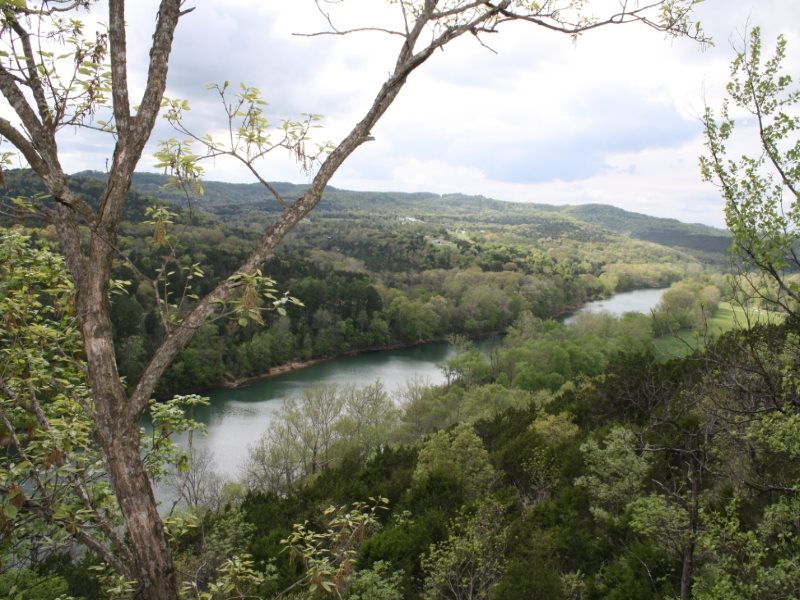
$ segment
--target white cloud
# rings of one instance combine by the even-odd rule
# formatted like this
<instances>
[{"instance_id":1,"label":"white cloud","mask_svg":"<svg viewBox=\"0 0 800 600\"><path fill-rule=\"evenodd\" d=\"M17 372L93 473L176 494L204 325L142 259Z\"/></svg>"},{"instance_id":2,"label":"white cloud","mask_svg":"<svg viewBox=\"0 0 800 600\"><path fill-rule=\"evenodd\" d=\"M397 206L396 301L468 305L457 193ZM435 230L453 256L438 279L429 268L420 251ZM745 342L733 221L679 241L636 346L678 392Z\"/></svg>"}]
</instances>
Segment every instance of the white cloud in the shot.
<instances>
[{"instance_id":1,"label":"white cloud","mask_svg":"<svg viewBox=\"0 0 800 600\"><path fill-rule=\"evenodd\" d=\"M606 157L603 171L597 175L569 181L557 179L539 183L513 183L492 179L481 168L449 164L439 160L422 161L413 157L406 157L393 169L389 178L375 179L359 179L354 172L345 172L333 182L338 187L366 190L427 191L443 194L465 191L507 201L558 204L604 203L614 205L628 210L662 217L679 218L688 222L700 222L723 227L722 201L713 186L700 182L698 158L702 151L702 140L697 138L678 146L646 149L638 152L613 154Z\"/></svg>"},{"instance_id":2,"label":"white cloud","mask_svg":"<svg viewBox=\"0 0 800 600\"><path fill-rule=\"evenodd\" d=\"M447 191L484 194L506 199L548 202L604 201L642 212L720 224L722 217L714 188L700 183L696 165L701 130L698 118L706 98L713 107L720 104L733 52L729 40L739 40L746 23L763 25L765 42L770 48L778 32L787 34L791 68L800 64L800 31L796 0L708 0L698 5L697 14L718 45L703 53L691 40L670 40L642 26L611 27L590 32L574 43L568 37L529 26L515 25L487 39L497 56L468 36L439 53L410 77L405 89L373 132L378 140L363 147L349 160L333 184L360 188ZM169 94L191 98L193 123L199 132L218 130L220 113L205 83L227 79L260 87L271 104L270 116L276 120L312 111L327 115L322 137L338 142L361 116L392 67L399 38L371 33L349 36L298 37L291 34L324 29L325 23L311 0L274 3L260 0L232 0L224 2L201 2L180 22L170 69ZM143 84L149 38L155 22L156 0L138 0L127 7L135 87ZM338 27L397 24L398 6L376 0L348 0L328 6ZM103 168L109 150L95 142L83 147L72 133L65 132L66 169ZM268 164L264 174L273 179L304 181L306 177L285 159ZM247 173L221 161L207 170L209 179L247 181ZM154 137L174 135L161 125ZM145 156L140 167L147 168L153 161Z\"/></svg>"}]
</instances>

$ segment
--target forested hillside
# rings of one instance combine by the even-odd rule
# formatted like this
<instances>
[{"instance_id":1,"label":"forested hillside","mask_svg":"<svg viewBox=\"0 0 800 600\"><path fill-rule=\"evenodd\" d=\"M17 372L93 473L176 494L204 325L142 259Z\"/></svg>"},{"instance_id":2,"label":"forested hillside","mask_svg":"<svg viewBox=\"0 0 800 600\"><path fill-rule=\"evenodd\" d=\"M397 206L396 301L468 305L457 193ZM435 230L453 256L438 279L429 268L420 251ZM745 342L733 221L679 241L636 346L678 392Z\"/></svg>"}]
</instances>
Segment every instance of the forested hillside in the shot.
<instances>
[{"instance_id":1,"label":"forested hillside","mask_svg":"<svg viewBox=\"0 0 800 600\"><path fill-rule=\"evenodd\" d=\"M665 362L653 359L653 336L705 328L722 299L734 299L734 291L721 276L686 251L632 238L631 233L674 230L678 239L716 235L704 229L599 207L561 209L519 206L465 196L363 195L334 190L327 208L304 224L265 268L273 281L260 292L280 301L277 310L253 304L259 318L207 323L165 374L158 390L165 397L258 375L278 364L451 336L461 352L443 366L448 384L432 389L411 382L401 399L392 401L379 383L367 388L316 388L287 404L251 451L242 479L213 473L211 457L191 453L181 467L161 471L187 511L203 520L179 525L175 546L179 568L197 573L195 582L237 577L239 589L269 597L288 589L296 599L337 594L351 598L485 597L502 598L661 598L682 595L689 584L694 598L718 598L722 587L758 586L760 598L781 598L794 572L786 561L797 554L794 538L775 538L776 532L791 530L791 469L779 467L794 450L787 424L759 407L797 402L784 374L793 372L793 320L727 335L693 357ZM207 201L165 203L133 189L118 243L126 258L114 267L120 290L111 297L119 370L133 382L163 335L164 319L191 308L194 298L230 274L273 214L258 203ZM64 555L45 553L35 569L19 571L13 580L90 599L108 597L109 588L86 573L91 556L78 565ZM621 290L672 285L655 315L583 316L570 327L549 320L589 300ZM44 249L52 238L53 230L13 197L31 197L40 191L28 171L8 171L4 218ZM177 419L169 402L152 416L161 436L194 425ZM77 176L71 183L89 205L96 205L102 183ZM487 357L470 346L467 338L504 334L504 342ZM6 275L20 266L21 240L8 236ZM745 572L732 566L745 547L752 557ZM157 305L156 285L169 306ZM150 452L163 452L161 437ZM284 302L284 290L299 301Z\"/></svg>"},{"instance_id":2,"label":"forested hillside","mask_svg":"<svg viewBox=\"0 0 800 600\"><path fill-rule=\"evenodd\" d=\"M658 362L650 352L655 323L646 315L583 316L569 328L523 309L508 330L502 345L486 356L459 338L460 353L444 365L448 384L432 388L411 382L400 400L393 400L379 382L365 388L317 387L285 403L250 454L243 475L214 473L212 457L168 444L170 434L198 426L180 416L180 403L190 408L200 400L187 396L152 407L153 433L142 441L156 477L178 492L182 508L169 519L175 558L187 584L228 599L237 595L304 599L333 597L402 599L451 597L516 599L671 598L690 588L692 598L783 598L797 577L796 507L794 501L796 432L783 413L796 403L794 321L732 332L689 358ZM72 367L80 352L69 309L70 284L57 259L24 239L20 227L3 236L0 264L7 292L3 313L13 318L15 337L2 334L10 365L23 364L44 352L55 334L62 350L76 357L54 363L58 380L51 384L42 361L31 362L39 370L17 373L6 366L3 377L17 389L15 376L41 381L37 400L54 423L69 406L68 455L59 438L30 439L29 458L41 461L46 484L61 490L56 497L67 512L72 468L101 473L103 460L92 450L91 424L81 417L81 371ZM68 537L41 544L19 520L28 493L14 487L5 505L3 542L7 559L20 561L19 548L38 556L0 575L0 591L28 589L36 600L67 593L83 599L125 598L124 587L92 574L101 567L94 555L71 557ZM721 291L708 280L676 283L663 305L664 319L697 313L696 327L707 320ZM218 350L213 337L199 331L201 344L192 345L177 364L184 366ZM257 330L253 341L292 333L281 321ZM24 417L26 400L20 394L14 420ZM52 308L42 311L37 300L46 296ZM358 294L351 290L337 298L346 303ZM103 497L103 483L90 491Z\"/></svg>"},{"instance_id":3,"label":"forested hillside","mask_svg":"<svg viewBox=\"0 0 800 600\"><path fill-rule=\"evenodd\" d=\"M640 287L664 287L691 274L700 275L708 265L685 251L639 240L549 209L464 196L353 193L334 189L327 194L319 212L290 237L265 269L279 297L285 293L298 300L243 326L223 323L206 324L161 380L157 392L160 397L216 387L263 374L275 366L362 350L420 343L459 334L475 338L501 334L525 312L543 320L566 314L589 300ZM125 283L126 293L114 295L112 313L120 373L135 382L152 351L161 341L169 311L189 311L196 295L203 295L230 274L251 249L259 232L275 217L265 200L223 202L220 194L229 191L234 200L242 186L206 183L202 198L181 197L163 176L139 174L134 181L162 197L160 201L135 188L130 192L119 245L126 258L117 262L114 275ZM13 203L14 197L32 197L43 192L29 171L9 171L3 200L6 223L42 224L38 217ZM96 206L102 189L100 178L77 175L70 181L90 206ZM655 227L660 220L622 213L632 226L643 221ZM283 193L294 194L302 188L286 185ZM45 227L40 234L50 239L54 230ZM160 305L156 289L169 305ZM680 225L688 233L697 227Z\"/></svg>"},{"instance_id":4,"label":"forested hillside","mask_svg":"<svg viewBox=\"0 0 800 600\"><path fill-rule=\"evenodd\" d=\"M699 529L699 505L727 510L734 498L728 457L711 458L743 435L741 422L720 429L717 423L739 408L706 406L704 389L723 390L752 359L771 365L752 384L774 386L784 363L775 357L791 325L758 331L769 338L770 357L752 358L738 337L726 338L690 360L664 363L653 358L654 336L704 329L721 299L734 298L724 277L684 251L634 239L611 229L657 227L661 221L594 206L589 213L615 215L606 229L546 207L519 207L465 196L405 196L380 211L358 196L335 190L330 204L291 237L265 270L275 282L260 291L282 301L284 289L300 302L251 306L261 320L235 319L204 325L165 374L158 390L163 397L235 382L286 362L450 337L460 351L442 367L448 384L433 389L411 381L402 396L393 400L379 382L366 388L318 387L287 403L250 453L242 475L213 473L213 457L189 452L189 461L160 471L184 508L203 520L179 525L175 546L179 568L196 572L199 582L235 573L241 589L267 597L296 588L291 597L406 598L438 597L450 589L476 597L514 598L659 598L679 594L684 577L693 576L699 598L714 597L715 581L726 572L725 554L710 562L698 548L722 543L711 530ZM125 254L113 271L121 284L111 301L120 372L134 382L172 313L190 309L195 297L230 275L272 213L255 204L196 201L166 204L132 189L118 244ZM568 327L551 320L590 299L637 287L670 286L654 317L631 314L620 319L586 314ZM37 567L49 580L26 570L24 576L89 599L110 593L79 566L57 553ZM42 248L52 239L52 230L7 196L5 213ZM154 413L154 454L169 434L194 425L176 418L171 401ZM8 192L29 197L38 191L28 172L8 172ZM97 204L100 181L76 177L72 183L90 205ZM492 334L505 337L490 355L482 355L468 340ZM747 496L735 506L750 516L762 509L763 498ZM766 467L757 455L737 475L743 483ZM763 562L788 555L792 547L780 546L764 555ZM687 236L703 229L669 223ZM27 252L10 236L9 254ZM734 370L707 376L722 361ZM155 286L171 306L158 308ZM666 527L670 533L666 544L654 532Z\"/></svg>"},{"instance_id":5,"label":"forested hillside","mask_svg":"<svg viewBox=\"0 0 800 600\"><path fill-rule=\"evenodd\" d=\"M541 204L519 204L460 194L444 195L425 193L398 193L355 192L328 187L317 213L326 216L349 216L373 214L435 220L465 218L478 219L483 223L512 224L540 224L532 233L545 236L576 225L597 227L635 239L652 242L696 253L704 261L722 261L731 241L728 232L703 225L682 223L674 219L658 218L626 211L609 205L587 204L572 206L557 206ZM256 212L277 212L279 207L265 192L261 184L234 184L210 181L205 182L201 205L211 213L229 217ZM134 185L138 193L180 205L186 203L186 196L174 188L166 187L168 176L137 172L134 176ZM287 199L297 199L307 186L273 182L275 189ZM78 176L103 180L104 174L96 172L82 172Z\"/></svg>"}]
</instances>

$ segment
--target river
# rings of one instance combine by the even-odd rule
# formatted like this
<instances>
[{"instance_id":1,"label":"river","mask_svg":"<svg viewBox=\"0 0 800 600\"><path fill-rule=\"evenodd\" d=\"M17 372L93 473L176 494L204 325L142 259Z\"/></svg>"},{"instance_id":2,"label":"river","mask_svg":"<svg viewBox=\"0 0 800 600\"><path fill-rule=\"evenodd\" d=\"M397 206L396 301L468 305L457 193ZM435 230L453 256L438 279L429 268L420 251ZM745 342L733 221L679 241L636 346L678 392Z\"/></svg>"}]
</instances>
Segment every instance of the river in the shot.
<instances>
[{"instance_id":1,"label":"river","mask_svg":"<svg viewBox=\"0 0 800 600\"><path fill-rule=\"evenodd\" d=\"M667 288L657 288L655 289L640 289L616 294L607 299L599 300L587 303L580 309L562 320L564 324L570 324L578 314L585 312L596 313L605 312L617 317L629 312L638 312L647 313L658 304L663 293Z\"/></svg>"},{"instance_id":2,"label":"river","mask_svg":"<svg viewBox=\"0 0 800 600\"><path fill-rule=\"evenodd\" d=\"M195 418L207 425L208 436L194 436L195 447L207 447L214 458L215 470L231 479L238 478L240 466L247 454L248 446L256 442L267 426L272 415L281 405L283 399L300 393L309 386L324 383L365 385L380 379L388 391L395 394L411 379L418 378L431 384L444 383L444 377L437 365L454 355L455 350L446 343L432 343L416 347L368 353L333 360L269 379L259 381L242 388L216 390L208 393L210 404L195 412ZM606 311L617 316L630 311L648 312L658 301L664 289L647 289L618 294L608 299L589 303L563 322L567 323L581 311Z\"/></svg>"},{"instance_id":3,"label":"river","mask_svg":"<svg viewBox=\"0 0 800 600\"><path fill-rule=\"evenodd\" d=\"M443 383L444 377L436 365L455 355L455 351L446 341L407 348L368 353L336 359L272 378L259 381L242 388L216 390L207 394L210 400L209 405L196 413L196 418L207 425L208 436L194 440L197 447L209 447L218 472L235 477L249 445L256 442L265 429L273 413L279 409L284 399L302 393L304 389L319 384L344 384L367 385L379 379L390 393L397 394L409 380L416 378L433 385Z\"/></svg>"}]
</instances>

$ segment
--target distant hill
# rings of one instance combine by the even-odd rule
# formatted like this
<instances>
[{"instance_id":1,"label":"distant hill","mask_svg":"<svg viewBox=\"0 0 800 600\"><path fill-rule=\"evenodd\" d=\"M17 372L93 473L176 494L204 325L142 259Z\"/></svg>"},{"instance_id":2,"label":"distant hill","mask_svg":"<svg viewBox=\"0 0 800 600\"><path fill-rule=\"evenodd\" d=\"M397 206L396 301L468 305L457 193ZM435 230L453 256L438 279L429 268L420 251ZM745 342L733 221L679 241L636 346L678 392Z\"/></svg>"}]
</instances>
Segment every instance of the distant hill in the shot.
<instances>
[{"instance_id":1,"label":"distant hill","mask_svg":"<svg viewBox=\"0 0 800 600\"><path fill-rule=\"evenodd\" d=\"M659 218L627 211L613 206L600 204L586 204L571 206L559 207L562 213L569 214L579 219L596 224L607 229L633 238L669 246L714 253L726 253L730 242L730 232L700 224L687 224L675 219Z\"/></svg>"},{"instance_id":2,"label":"distant hill","mask_svg":"<svg viewBox=\"0 0 800 600\"><path fill-rule=\"evenodd\" d=\"M674 219L659 218L627 211L610 205L592 204L562 206L507 202L474 195L452 194L348 191L329 186L315 212L319 216L348 218L386 216L409 217L422 220L445 218L496 225L527 225L532 235L573 235L578 238L604 231L687 251L706 260L718 262L726 255L730 240L730 232L699 224L687 224ZM281 207L266 189L258 183L245 184L205 181L203 199L197 206L225 220L246 220L249 215L277 213ZM170 203L185 204L187 199L180 190L166 186L168 176L151 173L134 173L133 185L136 197L150 197ZM288 201L297 199L308 186L282 182L272 182L273 187ZM96 188L89 181L103 181L105 173L85 170L71 177L87 180L83 187ZM14 178L19 179L25 171L18 171Z\"/></svg>"}]
</instances>

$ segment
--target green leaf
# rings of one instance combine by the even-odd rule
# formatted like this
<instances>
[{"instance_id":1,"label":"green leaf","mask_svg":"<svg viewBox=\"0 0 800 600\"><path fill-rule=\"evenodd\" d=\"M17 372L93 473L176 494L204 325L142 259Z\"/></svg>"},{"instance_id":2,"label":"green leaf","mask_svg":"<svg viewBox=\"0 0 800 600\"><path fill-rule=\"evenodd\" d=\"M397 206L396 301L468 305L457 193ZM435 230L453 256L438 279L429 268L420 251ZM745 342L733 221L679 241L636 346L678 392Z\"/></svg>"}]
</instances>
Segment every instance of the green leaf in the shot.
<instances>
[{"instance_id":1,"label":"green leaf","mask_svg":"<svg viewBox=\"0 0 800 600\"><path fill-rule=\"evenodd\" d=\"M15 519L18 513L18 510L13 504L7 503L3 505L3 510L5 517L11 520Z\"/></svg>"}]
</instances>

